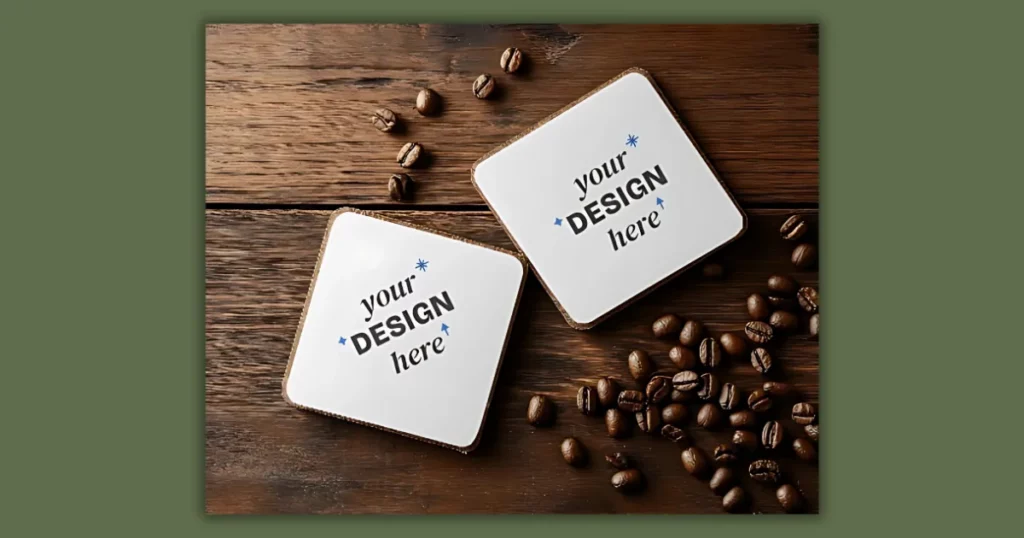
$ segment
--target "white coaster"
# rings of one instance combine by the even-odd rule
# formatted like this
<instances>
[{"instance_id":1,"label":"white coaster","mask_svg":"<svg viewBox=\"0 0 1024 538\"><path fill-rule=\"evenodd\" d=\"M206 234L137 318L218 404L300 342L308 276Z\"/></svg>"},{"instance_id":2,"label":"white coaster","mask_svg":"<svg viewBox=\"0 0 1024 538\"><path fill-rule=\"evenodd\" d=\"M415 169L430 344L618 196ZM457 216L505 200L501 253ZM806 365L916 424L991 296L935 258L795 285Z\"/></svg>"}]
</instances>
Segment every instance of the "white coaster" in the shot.
<instances>
[{"instance_id":1,"label":"white coaster","mask_svg":"<svg viewBox=\"0 0 1024 538\"><path fill-rule=\"evenodd\" d=\"M571 326L585 330L743 234L747 220L661 94L652 78L644 71L634 67L480 159L473 167L473 183L529 261Z\"/></svg>"},{"instance_id":2,"label":"white coaster","mask_svg":"<svg viewBox=\"0 0 1024 538\"><path fill-rule=\"evenodd\" d=\"M351 209L340 209L331 216L283 383L283 397L292 405L467 452L477 445L526 274L525 261L517 254L452 236L387 220L381 216Z\"/></svg>"}]
</instances>

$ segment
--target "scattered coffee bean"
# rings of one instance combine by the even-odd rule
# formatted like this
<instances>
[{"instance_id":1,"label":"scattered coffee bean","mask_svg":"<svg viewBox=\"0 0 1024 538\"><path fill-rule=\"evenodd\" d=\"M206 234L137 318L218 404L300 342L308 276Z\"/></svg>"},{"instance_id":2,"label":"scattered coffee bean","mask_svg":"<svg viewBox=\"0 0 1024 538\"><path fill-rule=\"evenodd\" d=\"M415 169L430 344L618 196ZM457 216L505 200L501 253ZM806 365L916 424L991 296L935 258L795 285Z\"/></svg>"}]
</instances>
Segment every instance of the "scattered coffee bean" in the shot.
<instances>
[{"instance_id":1,"label":"scattered coffee bean","mask_svg":"<svg viewBox=\"0 0 1024 538\"><path fill-rule=\"evenodd\" d=\"M502 53L499 64L502 70L507 73L514 73L519 69L522 61L522 53L519 48L509 47Z\"/></svg>"},{"instance_id":2,"label":"scattered coffee bean","mask_svg":"<svg viewBox=\"0 0 1024 538\"><path fill-rule=\"evenodd\" d=\"M613 438L622 438L627 436L630 431L630 422L622 411L616 408L611 408L606 411L605 418L606 428L609 436Z\"/></svg>"},{"instance_id":3,"label":"scattered coffee bean","mask_svg":"<svg viewBox=\"0 0 1024 538\"><path fill-rule=\"evenodd\" d=\"M677 403L672 403L664 407L661 412L662 423L677 425L684 424L688 417L688 411L685 405Z\"/></svg>"},{"instance_id":4,"label":"scattered coffee bean","mask_svg":"<svg viewBox=\"0 0 1024 538\"><path fill-rule=\"evenodd\" d=\"M675 443L688 446L689 444L689 440L684 430L672 424L664 424L661 429L661 433L663 437Z\"/></svg>"},{"instance_id":5,"label":"scattered coffee bean","mask_svg":"<svg viewBox=\"0 0 1024 538\"><path fill-rule=\"evenodd\" d=\"M613 407L617 405L617 400L620 388L617 382L613 379L609 377L604 377L597 382L597 392L600 403L602 407L607 408Z\"/></svg>"},{"instance_id":6,"label":"scattered coffee bean","mask_svg":"<svg viewBox=\"0 0 1024 538\"><path fill-rule=\"evenodd\" d=\"M702 340L699 347L699 357L702 364L708 368L717 368L721 362L721 350L718 342L714 337L709 337Z\"/></svg>"},{"instance_id":7,"label":"scattered coffee bean","mask_svg":"<svg viewBox=\"0 0 1024 538\"><path fill-rule=\"evenodd\" d=\"M806 438L801 437L793 440L793 450L799 458L805 461L813 461L817 459L817 453L812 443Z\"/></svg>"},{"instance_id":8,"label":"scattered coffee bean","mask_svg":"<svg viewBox=\"0 0 1024 538\"><path fill-rule=\"evenodd\" d=\"M753 342L763 344L769 342L772 338L774 333L772 327L768 324L761 321L751 321L746 324L745 329L746 336Z\"/></svg>"},{"instance_id":9,"label":"scattered coffee bean","mask_svg":"<svg viewBox=\"0 0 1024 538\"><path fill-rule=\"evenodd\" d=\"M723 497L722 501L723 509L730 513L734 513L742 511L745 509L748 503L747 497L745 492L740 486L735 486L728 491Z\"/></svg>"},{"instance_id":10,"label":"scattered coffee bean","mask_svg":"<svg viewBox=\"0 0 1024 538\"><path fill-rule=\"evenodd\" d=\"M819 338L820 322L819 313L815 313L815 314L811 316L809 323L809 331L812 338L817 339Z\"/></svg>"},{"instance_id":11,"label":"scattered coffee bean","mask_svg":"<svg viewBox=\"0 0 1024 538\"><path fill-rule=\"evenodd\" d=\"M413 179L408 174L395 174L390 177L388 184L388 189L391 199L395 201L402 201L410 198L414 189L415 183Z\"/></svg>"},{"instance_id":12,"label":"scattered coffee bean","mask_svg":"<svg viewBox=\"0 0 1024 538\"><path fill-rule=\"evenodd\" d=\"M716 279L721 278L724 274L724 268L721 264L715 263L707 263L702 267L703 277L711 279Z\"/></svg>"},{"instance_id":13,"label":"scattered coffee bean","mask_svg":"<svg viewBox=\"0 0 1024 538\"><path fill-rule=\"evenodd\" d=\"M722 385L719 401L722 410L731 411L735 409L740 405L741 399L740 390L731 383L726 383Z\"/></svg>"},{"instance_id":14,"label":"scattered coffee bean","mask_svg":"<svg viewBox=\"0 0 1024 538\"><path fill-rule=\"evenodd\" d=\"M480 99L485 99L491 94L495 85L494 78L487 74L481 74L474 82L472 88L474 96Z\"/></svg>"},{"instance_id":15,"label":"scattered coffee bean","mask_svg":"<svg viewBox=\"0 0 1024 538\"><path fill-rule=\"evenodd\" d=\"M816 419L816 409L811 403L802 402L794 405L792 409L792 420L798 424L803 425L813 424Z\"/></svg>"},{"instance_id":16,"label":"scattered coffee bean","mask_svg":"<svg viewBox=\"0 0 1024 538\"><path fill-rule=\"evenodd\" d=\"M437 112L440 106L440 96L431 89L425 88L418 93L416 100L416 110L422 115L431 115Z\"/></svg>"},{"instance_id":17,"label":"scattered coffee bean","mask_svg":"<svg viewBox=\"0 0 1024 538\"><path fill-rule=\"evenodd\" d=\"M699 478L705 477L708 473L710 469L710 463L703 451L697 447L690 447L682 451L681 456L682 464L688 473Z\"/></svg>"},{"instance_id":18,"label":"scattered coffee bean","mask_svg":"<svg viewBox=\"0 0 1024 538\"><path fill-rule=\"evenodd\" d=\"M683 345L689 347L693 347L697 346L703 337L704 327L701 322L694 320L687 320L680 331L679 342Z\"/></svg>"},{"instance_id":19,"label":"scattered coffee bean","mask_svg":"<svg viewBox=\"0 0 1024 538\"><path fill-rule=\"evenodd\" d=\"M713 452L713 458L715 463L720 466L728 466L737 460L739 456L738 448L733 443L723 443L716 446Z\"/></svg>"},{"instance_id":20,"label":"scattered coffee bean","mask_svg":"<svg viewBox=\"0 0 1024 538\"><path fill-rule=\"evenodd\" d=\"M397 121L397 117L394 112L386 108L380 108L375 111L371 118L371 124L381 132L390 132L396 125Z\"/></svg>"},{"instance_id":21,"label":"scattered coffee bean","mask_svg":"<svg viewBox=\"0 0 1024 538\"><path fill-rule=\"evenodd\" d=\"M713 493L720 496L724 494L736 484L736 476L732 469L728 467L718 467L710 479L709 485Z\"/></svg>"},{"instance_id":22,"label":"scattered coffee bean","mask_svg":"<svg viewBox=\"0 0 1024 538\"><path fill-rule=\"evenodd\" d=\"M767 422L766 422L763 428L761 440L764 448L772 450L776 449L781 445L784 434L781 424L777 421L772 420Z\"/></svg>"},{"instance_id":23,"label":"scattered coffee bean","mask_svg":"<svg viewBox=\"0 0 1024 538\"><path fill-rule=\"evenodd\" d=\"M661 411L657 406L651 405L635 414L639 429L645 433L656 433L660 431L661 427Z\"/></svg>"},{"instance_id":24,"label":"scattered coffee bean","mask_svg":"<svg viewBox=\"0 0 1024 538\"><path fill-rule=\"evenodd\" d=\"M673 388L672 377L662 374L657 374L652 376L646 387L646 394L648 402L655 404L659 404L667 400Z\"/></svg>"},{"instance_id":25,"label":"scattered coffee bean","mask_svg":"<svg viewBox=\"0 0 1024 538\"><path fill-rule=\"evenodd\" d=\"M670 401L674 403L687 403L692 401L696 399L695 392L690 392L673 389L673 390L670 396Z\"/></svg>"},{"instance_id":26,"label":"scattered coffee bean","mask_svg":"<svg viewBox=\"0 0 1024 538\"><path fill-rule=\"evenodd\" d=\"M717 405L710 403L702 405L698 413L697 420L698 425L706 429L711 430L716 429L719 425L721 421L721 412Z\"/></svg>"},{"instance_id":27,"label":"scattered coffee bean","mask_svg":"<svg viewBox=\"0 0 1024 538\"><path fill-rule=\"evenodd\" d=\"M681 329L683 321L676 315L674 314L667 314L660 317L654 321L652 328L655 338L661 338L674 337Z\"/></svg>"},{"instance_id":28,"label":"scattered coffee bean","mask_svg":"<svg viewBox=\"0 0 1024 538\"><path fill-rule=\"evenodd\" d=\"M795 294L798 289L798 284L793 278L787 275L771 275L768 280L768 288L776 294L786 296L791 296Z\"/></svg>"},{"instance_id":29,"label":"scattered coffee bean","mask_svg":"<svg viewBox=\"0 0 1024 538\"><path fill-rule=\"evenodd\" d=\"M792 254L791 260L794 266L801 269L809 268L815 264L817 260L817 251L815 246L810 244L805 243L797 246L794 250Z\"/></svg>"},{"instance_id":30,"label":"scattered coffee bean","mask_svg":"<svg viewBox=\"0 0 1024 538\"><path fill-rule=\"evenodd\" d=\"M586 464L587 460L587 453L584 446L579 440L573 437L569 437L564 440L561 445L561 453L566 462L575 467L580 467Z\"/></svg>"},{"instance_id":31,"label":"scattered coffee bean","mask_svg":"<svg viewBox=\"0 0 1024 538\"><path fill-rule=\"evenodd\" d=\"M810 287L801 287L797 293L797 298L800 305L803 309L809 313L814 313L818 311L819 296L816 288Z\"/></svg>"},{"instance_id":32,"label":"scattered coffee bean","mask_svg":"<svg viewBox=\"0 0 1024 538\"><path fill-rule=\"evenodd\" d=\"M397 162L404 168L409 168L413 166L420 157L422 151L422 147L419 143L413 142L404 144L397 156Z\"/></svg>"},{"instance_id":33,"label":"scattered coffee bean","mask_svg":"<svg viewBox=\"0 0 1024 538\"><path fill-rule=\"evenodd\" d=\"M577 393L577 405L580 412L587 416L594 416L598 415L600 410L597 392L596 389L590 386L582 386Z\"/></svg>"},{"instance_id":34,"label":"scattered coffee bean","mask_svg":"<svg viewBox=\"0 0 1024 538\"><path fill-rule=\"evenodd\" d=\"M752 320L758 321L767 319L771 313L772 309L769 303L762 295L756 293L749 296L747 300L747 306L748 312Z\"/></svg>"},{"instance_id":35,"label":"scattered coffee bean","mask_svg":"<svg viewBox=\"0 0 1024 538\"><path fill-rule=\"evenodd\" d=\"M780 229L780 234L784 240L796 240L801 238L808 230L808 225L803 215L798 214L794 214L787 219L782 225Z\"/></svg>"},{"instance_id":36,"label":"scattered coffee bean","mask_svg":"<svg viewBox=\"0 0 1024 538\"><path fill-rule=\"evenodd\" d=\"M624 390L619 393L617 404L618 408L626 412L635 413L643 409L646 403L646 399L645 394L637 390Z\"/></svg>"},{"instance_id":37,"label":"scattered coffee bean","mask_svg":"<svg viewBox=\"0 0 1024 538\"><path fill-rule=\"evenodd\" d=\"M796 311L798 306L796 301L792 297L773 295L768 295L767 300L768 302L774 310L780 310L790 312Z\"/></svg>"},{"instance_id":38,"label":"scattered coffee bean","mask_svg":"<svg viewBox=\"0 0 1024 538\"><path fill-rule=\"evenodd\" d=\"M725 352L731 356L738 357L743 355L746 350L746 341L741 335L732 332L728 332L721 335L719 340L722 348Z\"/></svg>"},{"instance_id":39,"label":"scattered coffee bean","mask_svg":"<svg viewBox=\"0 0 1024 538\"><path fill-rule=\"evenodd\" d=\"M759 440L756 434L750 431L744 430L736 430L733 435L732 440L733 444L747 452L752 453L756 451L759 445Z\"/></svg>"},{"instance_id":40,"label":"scattered coffee bean","mask_svg":"<svg viewBox=\"0 0 1024 538\"><path fill-rule=\"evenodd\" d=\"M809 424L804 427L805 432L812 441L818 442L819 436L819 425L815 424Z\"/></svg>"},{"instance_id":41,"label":"scattered coffee bean","mask_svg":"<svg viewBox=\"0 0 1024 538\"><path fill-rule=\"evenodd\" d=\"M772 406L772 399L761 389L754 389L748 397L747 404L748 402L748 408L756 412L760 413L768 411Z\"/></svg>"},{"instance_id":42,"label":"scattered coffee bean","mask_svg":"<svg viewBox=\"0 0 1024 538\"><path fill-rule=\"evenodd\" d=\"M534 426L545 426L550 424L554 418L554 406L548 398L542 395L534 395L529 402L527 415L527 419L530 424Z\"/></svg>"},{"instance_id":43,"label":"scattered coffee bean","mask_svg":"<svg viewBox=\"0 0 1024 538\"><path fill-rule=\"evenodd\" d=\"M693 371L689 370L684 370L674 375L672 380L674 390L678 391L687 392L695 391L701 388L702 383L700 375Z\"/></svg>"},{"instance_id":44,"label":"scattered coffee bean","mask_svg":"<svg viewBox=\"0 0 1024 538\"><path fill-rule=\"evenodd\" d=\"M777 489L776 496L780 504L787 513L796 513L802 511L804 506L803 497L795 487L789 484L785 484Z\"/></svg>"},{"instance_id":45,"label":"scattered coffee bean","mask_svg":"<svg viewBox=\"0 0 1024 538\"><path fill-rule=\"evenodd\" d=\"M605 458L609 465L619 470L629 469L633 467L633 463L629 457L629 456L621 452L616 452L611 454L606 455Z\"/></svg>"},{"instance_id":46,"label":"scattered coffee bean","mask_svg":"<svg viewBox=\"0 0 1024 538\"><path fill-rule=\"evenodd\" d=\"M705 373L700 376L701 382L701 386L698 392L698 397L705 401L717 399L720 391L720 385L718 379L714 374L709 373Z\"/></svg>"},{"instance_id":47,"label":"scattered coffee bean","mask_svg":"<svg viewBox=\"0 0 1024 538\"><path fill-rule=\"evenodd\" d=\"M638 470L633 468L618 471L611 477L611 483L614 488L619 491L626 494L636 493L642 490L644 486L644 479L643 474Z\"/></svg>"},{"instance_id":48,"label":"scattered coffee bean","mask_svg":"<svg viewBox=\"0 0 1024 538\"><path fill-rule=\"evenodd\" d=\"M775 381L766 381L763 385L763 391L771 396L785 397L791 395L794 391L793 387L787 383Z\"/></svg>"},{"instance_id":49,"label":"scattered coffee bean","mask_svg":"<svg viewBox=\"0 0 1024 538\"><path fill-rule=\"evenodd\" d=\"M680 345L678 345L671 348L668 355L671 361L681 370L687 370L695 368L698 363L697 355L691 349Z\"/></svg>"},{"instance_id":50,"label":"scattered coffee bean","mask_svg":"<svg viewBox=\"0 0 1024 538\"><path fill-rule=\"evenodd\" d=\"M793 331L797 329L799 325L799 318L794 314L788 311L782 310L774 311L769 319L769 324L775 329L779 331Z\"/></svg>"},{"instance_id":51,"label":"scattered coffee bean","mask_svg":"<svg viewBox=\"0 0 1024 538\"><path fill-rule=\"evenodd\" d=\"M758 347L751 352L750 361L756 371L762 374L766 374L771 369L772 363L772 358L769 352L765 348Z\"/></svg>"},{"instance_id":52,"label":"scattered coffee bean","mask_svg":"<svg viewBox=\"0 0 1024 538\"><path fill-rule=\"evenodd\" d=\"M778 463L773 460L765 459L760 459L752 462L748 469L751 478L759 482L768 483L777 483L782 475Z\"/></svg>"},{"instance_id":53,"label":"scattered coffee bean","mask_svg":"<svg viewBox=\"0 0 1024 538\"><path fill-rule=\"evenodd\" d=\"M758 424L758 419L754 412L749 410L743 410L731 413L728 420L731 427L743 429L756 429Z\"/></svg>"},{"instance_id":54,"label":"scattered coffee bean","mask_svg":"<svg viewBox=\"0 0 1024 538\"><path fill-rule=\"evenodd\" d=\"M628 357L628 364L629 370L633 378L638 381L644 381L654 372L655 368L653 361L649 357L648 353L642 350L633 350Z\"/></svg>"}]
</instances>

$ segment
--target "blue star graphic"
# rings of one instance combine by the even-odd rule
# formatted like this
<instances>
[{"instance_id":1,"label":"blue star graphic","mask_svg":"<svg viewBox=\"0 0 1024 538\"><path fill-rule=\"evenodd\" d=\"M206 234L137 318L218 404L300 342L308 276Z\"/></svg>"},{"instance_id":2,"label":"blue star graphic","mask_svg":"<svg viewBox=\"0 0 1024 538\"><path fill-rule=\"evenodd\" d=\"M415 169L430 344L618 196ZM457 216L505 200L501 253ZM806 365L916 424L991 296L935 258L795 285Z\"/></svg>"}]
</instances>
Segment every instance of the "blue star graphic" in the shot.
<instances>
[{"instance_id":1,"label":"blue star graphic","mask_svg":"<svg viewBox=\"0 0 1024 538\"><path fill-rule=\"evenodd\" d=\"M427 268L427 266L429 262L421 259L418 259L417 263L416 264L416 269L418 269L424 272L426 272Z\"/></svg>"},{"instance_id":2,"label":"blue star graphic","mask_svg":"<svg viewBox=\"0 0 1024 538\"><path fill-rule=\"evenodd\" d=\"M344 337L340 337L339 339L339 343L342 345L346 345L347 339Z\"/></svg>"},{"instance_id":3,"label":"blue star graphic","mask_svg":"<svg viewBox=\"0 0 1024 538\"><path fill-rule=\"evenodd\" d=\"M627 137L626 145L628 145L632 147L636 147L638 142L638 136L631 134L630 133Z\"/></svg>"},{"instance_id":4,"label":"blue star graphic","mask_svg":"<svg viewBox=\"0 0 1024 538\"><path fill-rule=\"evenodd\" d=\"M562 224L562 219L556 217L554 221L554 225L559 226L563 225Z\"/></svg>"}]
</instances>

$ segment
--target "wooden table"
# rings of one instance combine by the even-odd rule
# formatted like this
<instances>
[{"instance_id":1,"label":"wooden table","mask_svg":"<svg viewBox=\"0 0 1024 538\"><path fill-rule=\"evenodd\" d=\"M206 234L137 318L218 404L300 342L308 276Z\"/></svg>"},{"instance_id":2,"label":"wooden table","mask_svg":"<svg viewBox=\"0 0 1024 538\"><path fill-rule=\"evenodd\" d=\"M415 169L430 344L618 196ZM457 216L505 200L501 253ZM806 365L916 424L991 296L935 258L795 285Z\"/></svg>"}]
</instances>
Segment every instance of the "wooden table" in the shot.
<instances>
[{"instance_id":1,"label":"wooden table","mask_svg":"<svg viewBox=\"0 0 1024 538\"><path fill-rule=\"evenodd\" d=\"M818 208L818 30L816 25L726 26L566 26L214 25L206 31L206 296L206 510L211 513L721 513L720 499L681 468L678 446L638 432L621 442L606 437L602 420L582 416L574 407L577 388L607 374L627 382L626 357L632 348L648 349L659 364L668 367L667 344L650 336L650 322L665 311L704 321L714 334L743 327L747 294L763 290L770 273L790 273L802 283L817 286L818 272L794 272L788 258L792 245L779 239L777 229L787 215L800 211L816 224ZM479 156L632 65L649 69L751 219L748 233L718 256L729 272L723 280L707 280L696 271L685 274L588 332L570 329L533 276L528 281L479 449L467 455L292 408L281 399L281 381L328 215L341 205L386 210L393 216L508 248L513 246L470 184L468 168ZM778 377L795 385L811 403L819 403L818 344L806 336L806 326L777 348ZM386 185L398 147L415 139L431 152L430 167L415 173L422 186L413 202L399 205L388 199ZM618 449L634 455L650 482L645 494L624 497L611 488L603 454ZM787 449L777 458L808 499L811 511L819 509L817 465L801 463ZM559 406L555 427L534 430L524 420L528 398L537 393L549 395ZM559 456L559 443L568 435L578 436L590 450L592 463L585 469L572 469ZM369 113L382 104L401 114L407 128L398 135L382 135L368 124ZM420 118L412 108L416 91L431 86L444 97L444 113L435 118ZM496 62L505 46L519 46L530 58L525 74L501 75ZM721 376L749 392L763 381L745 360L734 361ZM498 75L502 90L496 100L478 101L470 92L471 81L482 71ZM744 479L756 512L780 512L773 490ZM704 432L691 423L687 430L705 451L730 438L732 431ZM787 433L797 435L801 429L786 418ZM789 405L779 405L778 416L788 416Z\"/></svg>"}]
</instances>

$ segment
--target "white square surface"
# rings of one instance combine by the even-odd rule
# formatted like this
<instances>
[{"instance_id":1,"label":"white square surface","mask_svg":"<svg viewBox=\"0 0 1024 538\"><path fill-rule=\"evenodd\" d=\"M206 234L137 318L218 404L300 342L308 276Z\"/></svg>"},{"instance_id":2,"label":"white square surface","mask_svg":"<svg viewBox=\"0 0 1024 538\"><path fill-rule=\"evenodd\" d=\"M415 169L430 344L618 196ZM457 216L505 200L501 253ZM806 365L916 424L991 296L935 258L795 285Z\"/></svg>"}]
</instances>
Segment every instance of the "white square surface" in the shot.
<instances>
[{"instance_id":1,"label":"white square surface","mask_svg":"<svg viewBox=\"0 0 1024 538\"><path fill-rule=\"evenodd\" d=\"M473 168L473 182L530 263L572 327L583 329L593 326L619 308L743 234L747 220L671 110L646 71L632 68L566 109L478 161Z\"/></svg>"},{"instance_id":2,"label":"white square surface","mask_svg":"<svg viewBox=\"0 0 1024 538\"><path fill-rule=\"evenodd\" d=\"M342 208L331 217L283 385L283 397L295 406L400 433L467 452L476 446L525 277L525 261L508 252L384 220L370 214Z\"/></svg>"}]
</instances>

